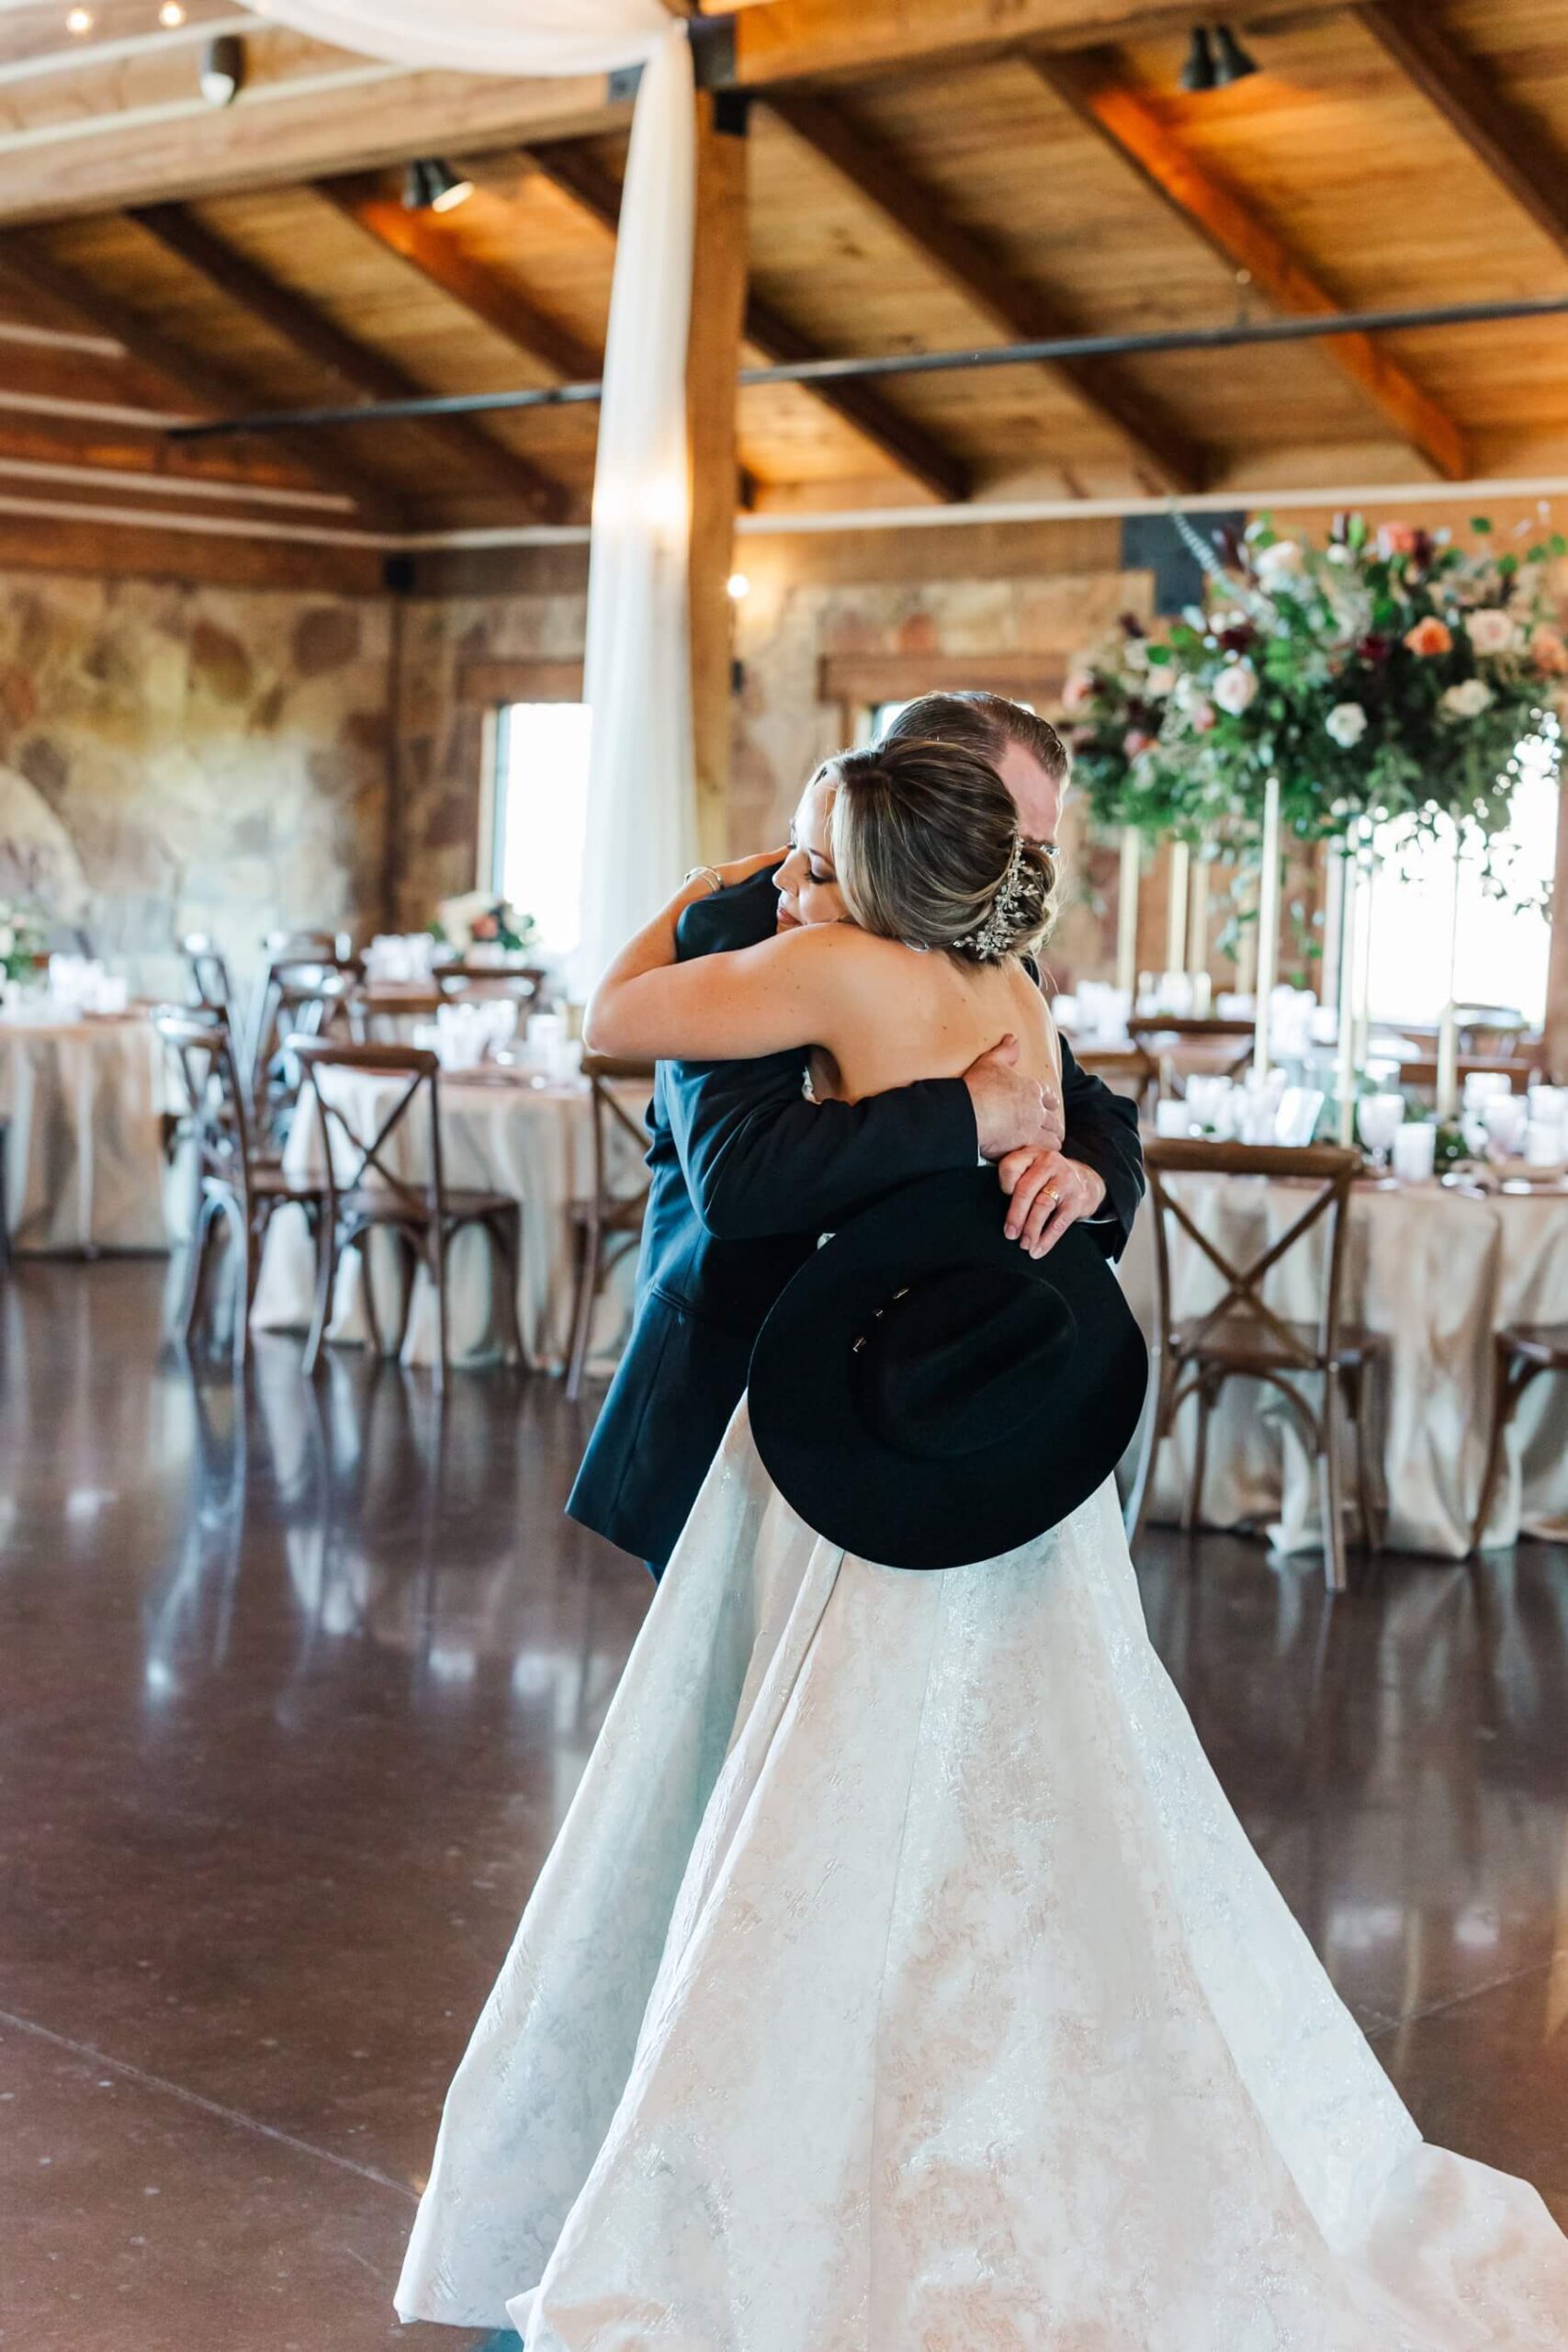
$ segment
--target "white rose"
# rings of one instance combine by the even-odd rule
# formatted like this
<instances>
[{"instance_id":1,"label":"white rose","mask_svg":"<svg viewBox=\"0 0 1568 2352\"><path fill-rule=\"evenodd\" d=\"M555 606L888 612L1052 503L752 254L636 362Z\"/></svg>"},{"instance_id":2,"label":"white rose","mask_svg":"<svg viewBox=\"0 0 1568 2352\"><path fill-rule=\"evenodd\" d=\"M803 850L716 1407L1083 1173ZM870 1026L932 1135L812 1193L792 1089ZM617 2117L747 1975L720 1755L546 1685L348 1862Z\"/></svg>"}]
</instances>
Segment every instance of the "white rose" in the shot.
<instances>
[{"instance_id":1,"label":"white rose","mask_svg":"<svg viewBox=\"0 0 1568 2352\"><path fill-rule=\"evenodd\" d=\"M1265 587L1271 588L1303 570L1303 558L1300 546L1292 540L1281 540L1258 550L1255 558L1255 566L1258 579Z\"/></svg>"},{"instance_id":2,"label":"white rose","mask_svg":"<svg viewBox=\"0 0 1568 2352\"><path fill-rule=\"evenodd\" d=\"M1156 699L1163 698L1170 693L1175 674L1170 663L1156 664L1151 664L1144 680L1142 690L1145 696Z\"/></svg>"},{"instance_id":3,"label":"white rose","mask_svg":"<svg viewBox=\"0 0 1568 2352\"><path fill-rule=\"evenodd\" d=\"M1343 749L1354 748L1365 734L1369 723L1366 711L1359 703L1346 702L1336 706L1327 716L1325 726L1332 740Z\"/></svg>"},{"instance_id":4,"label":"white rose","mask_svg":"<svg viewBox=\"0 0 1568 2352\"><path fill-rule=\"evenodd\" d=\"M1140 638L1134 637L1127 639L1123 652L1123 662L1125 669L1134 673L1142 673L1148 665L1148 650L1145 641Z\"/></svg>"},{"instance_id":5,"label":"white rose","mask_svg":"<svg viewBox=\"0 0 1568 2352\"><path fill-rule=\"evenodd\" d=\"M1478 654L1488 656L1503 655L1514 649L1517 634L1515 624L1509 614L1499 608L1480 608L1469 616L1467 626L1472 644Z\"/></svg>"},{"instance_id":6,"label":"white rose","mask_svg":"<svg viewBox=\"0 0 1568 2352\"><path fill-rule=\"evenodd\" d=\"M1480 679L1472 678L1450 687L1441 697L1439 706L1446 715L1457 718L1466 719L1477 718L1489 707L1493 700L1491 689Z\"/></svg>"},{"instance_id":7,"label":"white rose","mask_svg":"<svg viewBox=\"0 0 1568 2352\"><path fill-rule=\"evenodd\" d=\"M1213 698L1219 707L1230 715L1238 717L1245 713L1256 698L1260 687L1257 675L1248 662L1239 661L1228 664L1221 673L1213 688Z\"/></svg>"}]
</instances>

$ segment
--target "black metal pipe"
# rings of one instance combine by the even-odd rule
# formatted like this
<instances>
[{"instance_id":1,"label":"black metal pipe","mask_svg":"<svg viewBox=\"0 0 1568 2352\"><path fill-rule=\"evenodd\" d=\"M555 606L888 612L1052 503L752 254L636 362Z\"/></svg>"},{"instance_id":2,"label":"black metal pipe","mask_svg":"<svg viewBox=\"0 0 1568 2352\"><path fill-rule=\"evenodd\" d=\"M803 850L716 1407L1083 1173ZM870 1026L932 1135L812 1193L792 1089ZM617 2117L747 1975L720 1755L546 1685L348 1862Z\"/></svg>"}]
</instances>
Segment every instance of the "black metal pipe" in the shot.
<instances>
[{"instance_id":1,"label":"black metal pipe","mask_svg":"<svg viewBox=\"0 0 1568 2352\"><path fill-rule=\"evenodd\" d=\"M972 349L816 359L741 369L739 387L786 384L809 385L998 368L1303 342L1344 335L1397 333L1568 315L1568 295L1558 297L1235 322L1217 326L1046 339ZM424 396L377 402L258 413L168 427L169 437L179 440L428 418L446 418L592 403L602 398L602 381L513 390Z\"/></svg>"}]
</instances>

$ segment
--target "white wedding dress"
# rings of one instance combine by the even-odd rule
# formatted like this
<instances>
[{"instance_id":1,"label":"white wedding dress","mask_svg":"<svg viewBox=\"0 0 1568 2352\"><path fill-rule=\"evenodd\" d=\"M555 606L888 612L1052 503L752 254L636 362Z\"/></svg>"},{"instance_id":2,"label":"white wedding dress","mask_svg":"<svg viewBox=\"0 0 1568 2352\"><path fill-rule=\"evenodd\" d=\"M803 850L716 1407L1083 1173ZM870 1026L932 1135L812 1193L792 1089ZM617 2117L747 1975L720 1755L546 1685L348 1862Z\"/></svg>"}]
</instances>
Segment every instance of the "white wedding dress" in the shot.
<instances>
[{"instance_id":1,"label":"white wedding dress","mask_svg":"<svg viewBox=\"0 0 1568 2352\"><path fill-rule=\"evenodd\" d=\"M988 1564L925 1576L869 1566L817 1538L768 1483L741 1406L649 1611L581 1784L452 2088L396 2300L402 2317L521 2329L528 2352L1488 2352L1568 2346L1568 2245L1528 2185L1425 2144L1247 1839L1150 1645L1111 1486L1048 1536Z\"/></svg>"}]
</instances>

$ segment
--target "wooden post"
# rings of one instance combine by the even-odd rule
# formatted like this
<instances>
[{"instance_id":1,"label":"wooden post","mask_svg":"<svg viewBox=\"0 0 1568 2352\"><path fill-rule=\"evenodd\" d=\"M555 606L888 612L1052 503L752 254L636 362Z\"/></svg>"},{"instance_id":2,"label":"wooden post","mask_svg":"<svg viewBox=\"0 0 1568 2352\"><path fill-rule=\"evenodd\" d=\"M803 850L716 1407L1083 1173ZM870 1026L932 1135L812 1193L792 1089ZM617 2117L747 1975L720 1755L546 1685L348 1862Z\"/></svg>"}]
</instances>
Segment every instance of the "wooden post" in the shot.
<instances>
[{"instance_id":1,"label":"wooden post","mask_svg":"<svg viewBox=\"0 0 1568 2352\"><path fill-rule=\"evenodd\" d=\"M1170 973L1185 972L1187 966L1187 922L1189 909L1190 854L1189 843L1172 840L1168 849L1168 923L1165 970Z\"/></svg>"},{"instance_id":2,"label":"wooden post","mask_svg":"<svg viewBox=\"0 0 1568 2352\"><path fill-rule=\"evenodd\" d=\"M1136 826L1124 826L1121 832L1118 909L1116 980L1118 989L1127 994L1134 1011L1137 987L1137 955L1139 893L1142 856L1142 837Z\"/></svg>"},{"instance_id":3,"label":"wooden post","mask_svg":"<svg viewBox=\"0 0 1568 2352\"><path fill-rule=\"evenodd\" d=\"M1549 962L1545 1018L1545 1053L1550 1075L1559 1083L1568 1078L1568 786L1561 786L1556 844L1551 939Z\"/></svg>"},{"instance_id":4,"label":"wooden post","mask_svg":"<svg viewBox=\"0 0 1568 2352\"><path fill-rule=\"evenodd\" d=\"M739 481L737 427L737 388L748 277L747 171L744 101L705 91L697 93L695 202L692 302L687 366L688 444L691 488L689 597L694 752L697 785L699 838L703 857L717 862L726 854L732 737L733 604L728 592Z\"/></svg>"},{"instance_id":5,"label":"wooden post","mask_svg":"<svg viewBox=\"0 0 1568 2352\"><path fill-rule=\"evenodd\" d=\"M1262 829L1258 929L1254 1072L1260 1077L1267 1074L1270 1065L1271 994L1277 978L1279 928L1281 888L1280 864L1280 787L1278 776L1270 775L1266 781Z\"/></svg>"}]
</instances>

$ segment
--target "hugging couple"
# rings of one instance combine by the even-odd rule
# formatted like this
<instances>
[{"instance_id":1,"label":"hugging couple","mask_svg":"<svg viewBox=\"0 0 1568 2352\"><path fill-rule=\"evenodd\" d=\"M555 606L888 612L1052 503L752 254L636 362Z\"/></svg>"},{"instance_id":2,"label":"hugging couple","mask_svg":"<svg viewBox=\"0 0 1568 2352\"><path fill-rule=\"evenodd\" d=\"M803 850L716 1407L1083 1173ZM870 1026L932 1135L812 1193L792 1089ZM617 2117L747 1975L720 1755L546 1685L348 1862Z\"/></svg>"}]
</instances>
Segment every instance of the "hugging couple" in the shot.
<instances>
[{"instance_id":1,"label":"hugging couple","mask_svg":"<svg viewBox=\"0 0 1568 2352\"><path fill-rule=\"evenodd\" d=\"M911 705L874 747L828 761L804 794L788 853L694 876L606 972L588 1011L587 1042L608 1055L660 1057L639 1317L571 1498L572 1512L664 1570L578 1790L452 2086L396 2298L402 2317L516 2331L536 2352L1517 2352L1568 2344L1568 2246L1530 2187L1424 2143L1232 1813L1148 1641L1111 1475L1142 1406L1146 1360L1111 1270L1142 1189L1135 1123L1059 1046L1032 963L1055 910L1054 840L1066 764L1048 726L997 697L939 695Z\"/></svg>"}]
</instances>

